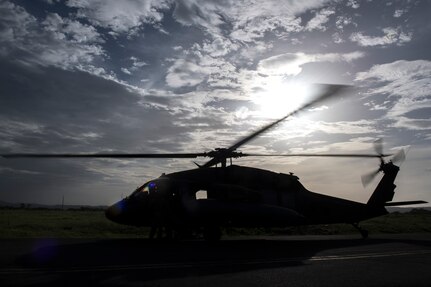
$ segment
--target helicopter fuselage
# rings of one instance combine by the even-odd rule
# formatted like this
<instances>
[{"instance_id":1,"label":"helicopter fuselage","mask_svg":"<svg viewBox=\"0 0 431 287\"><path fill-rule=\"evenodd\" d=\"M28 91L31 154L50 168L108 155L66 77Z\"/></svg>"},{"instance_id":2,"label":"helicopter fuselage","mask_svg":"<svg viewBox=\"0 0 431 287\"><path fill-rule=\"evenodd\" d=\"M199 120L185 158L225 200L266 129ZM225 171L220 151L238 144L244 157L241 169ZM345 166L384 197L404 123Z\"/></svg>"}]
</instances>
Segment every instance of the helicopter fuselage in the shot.
<instances>
[{"instance_id":1,"label":"helicopter fuselage","mask_svg":"<svg viewBox=\"0 0 431 287\"><path fill-rule=\"evenodd\" d=\"M314 224L347 223L355 223L376 216L388 213L383 206L376 208L365 204L316 193L309 191L299 182L299 178L292 174L275 173L271 171L255 168L231 165L227 167L217 168L201 168L173 173L162 176L145 184L134 191L131 195L111 206L106 212L108 218L119 223L138 226L202 227L207 226L258 227L277 227Z\"/></svg>"}]
</instances>

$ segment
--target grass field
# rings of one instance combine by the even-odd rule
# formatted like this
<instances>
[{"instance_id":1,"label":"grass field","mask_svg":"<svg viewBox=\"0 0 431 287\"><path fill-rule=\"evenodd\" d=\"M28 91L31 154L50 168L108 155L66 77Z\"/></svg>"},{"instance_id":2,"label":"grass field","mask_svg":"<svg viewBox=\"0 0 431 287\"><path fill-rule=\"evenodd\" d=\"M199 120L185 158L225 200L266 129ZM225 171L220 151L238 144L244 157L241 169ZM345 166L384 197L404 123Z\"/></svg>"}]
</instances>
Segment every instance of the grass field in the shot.
<instances>
[{"instance_id":1,"label":"grass field","mask_svg":"<svg viewBox=\"0 0 431 287\"><path fill-rule=\"evenodd\" d=\"M147 237L149 229L132 227L116 224L106 219L102 210L65 210L33 209L0 209L0 238L140 238ZM408 213L393 213L377 218L362 222L361 226L366 229L372 234L381 233L418 233L431 232L431 211L415 209ZM345 224L336 224L334 225L319 225L283 228L261 229L256 229L228 228L223 231L225 235L287 234L348 234L357 232L352 226Z\"/></svg>"},{"instance_id":2,"label":"grass field","mask_svg":"<svg viewBox=\"0 0 431 287\"><path fill-rule=\"evenodd\" d=\"M121 225L111 222L105 218L104 211L100 210L57 210L45 209L41 210L35 209L0 209L0 238L40 238L44 237L61 238L115 238L119 237L124 238L140 237L147 236L148 230L144 228L139 228Z\"/></svg>"}]
</instances>

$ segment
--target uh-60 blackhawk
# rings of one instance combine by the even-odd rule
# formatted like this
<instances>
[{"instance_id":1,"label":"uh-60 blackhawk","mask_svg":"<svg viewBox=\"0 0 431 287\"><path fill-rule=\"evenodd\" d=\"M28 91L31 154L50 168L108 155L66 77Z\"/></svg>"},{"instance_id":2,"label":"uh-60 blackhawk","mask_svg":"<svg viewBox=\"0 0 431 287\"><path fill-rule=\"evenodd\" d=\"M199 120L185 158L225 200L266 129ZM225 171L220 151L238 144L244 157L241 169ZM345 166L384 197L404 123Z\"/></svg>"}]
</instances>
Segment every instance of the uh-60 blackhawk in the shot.
<instances>
[{"instance_id":1,"label":"uh-60 blackhawk","mask_svg":"<svg viewBox=\"0 0 431 287\"><path fill-rule=\"evenodd\" d=\"M321 224L344 223L352 224L365 239L369 233L359 226L359 222L388 213L385 207L391 206L426 203L421 201L392 202L395 186L394 181L400 168L394 164L405 158L403 150L394 155L391 160L385 162L384 158L392 155L383 153L381 141L375 142L375 154L254 154L238 152L238 148L270 129L282 121L331 97L346 89L344 85L324 85L321 93L318 97L280 119L269 124L256 131L227 148L218 148L209 152L195 153L146 154L2 154L5 158L24 157L50 158L63 157L101 158L188 158L207 157L211 158L208 162L193 169L163 175L140 186L127 197L109 207L106 211L106 218L121 224L152 227L152 236L156 229L164 229L168 235L173 231L180 233L186 230L202 230L206 240L218 240L221 236L220 227L279 227ZM364 183L369 183L380 171L384 174L367 203L361 203L312 192L306 189L295 175L279 173L251 167L232 165L232 159L247 156L289 156L355 157L376 158L380 159L380 167L375 171L362 178ZM196 195L200 193L207 194L203 199Z\"/></svg>"}]
</instances>

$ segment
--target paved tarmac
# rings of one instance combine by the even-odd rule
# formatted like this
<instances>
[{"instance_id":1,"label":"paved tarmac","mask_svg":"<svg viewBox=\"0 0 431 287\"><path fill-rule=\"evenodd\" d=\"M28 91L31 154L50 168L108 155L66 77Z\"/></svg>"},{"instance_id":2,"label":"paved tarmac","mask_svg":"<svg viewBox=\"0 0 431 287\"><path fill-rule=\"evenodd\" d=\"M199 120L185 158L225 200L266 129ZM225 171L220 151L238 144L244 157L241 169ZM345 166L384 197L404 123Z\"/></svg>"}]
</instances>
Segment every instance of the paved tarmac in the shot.
<instances>
[{"instance_id":1,"label":"paved tarmac","mask_svg":"<svg viewBox=\"0 0 431 287\"><path fill-rule=\"evenodd\" d=\"M404 234L400 235L375 235L364 241L356 235L346 236L294 236L229 238L213 244L200 241L166 242L155 242L143 239L114 239L110 240L72 239L32 239L0 240L0 286L7 286L141 286L299 286L431 286L431 234Z\"/></svg>"}]
</instances>

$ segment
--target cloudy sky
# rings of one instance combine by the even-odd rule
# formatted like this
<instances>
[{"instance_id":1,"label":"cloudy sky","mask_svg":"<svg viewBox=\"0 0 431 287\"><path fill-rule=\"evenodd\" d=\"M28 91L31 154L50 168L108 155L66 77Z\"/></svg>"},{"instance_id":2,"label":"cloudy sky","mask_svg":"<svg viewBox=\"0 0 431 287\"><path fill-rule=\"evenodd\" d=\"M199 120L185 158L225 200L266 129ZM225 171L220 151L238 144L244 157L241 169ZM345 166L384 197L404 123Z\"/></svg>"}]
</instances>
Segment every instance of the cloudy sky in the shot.
<instances>
[{"instance_id":1,"label":"cloudy sky","mask_svg":"<svg viewBox=\"0 0 431 287\"><path fill-rule=\"evenodd\" d=\"M431 200L431 42L430 1L340 1L296 0L282 1L126 0L0 1L0 153L19 152L203 152L218 147L226 147L265 124L286 114L311 96L308 83L348 84L357 87L342 97L305 111L244 146L240 151L274 153L305 152L373 152L372 142L379 137L384 140L386 153L405 147L409 152L398 176L395 200ZM195 167L191 160L4 159L0 158L0 201L58 204L64 195L66 204L109 204L128 194L138 185L162 174ZM309 190L363 202L368 199L377 182L363 189L360 176L378 167L377 159L281 158L246 158L235 163L284 172L294 172Z\"/></svg>"}]
</instances>

